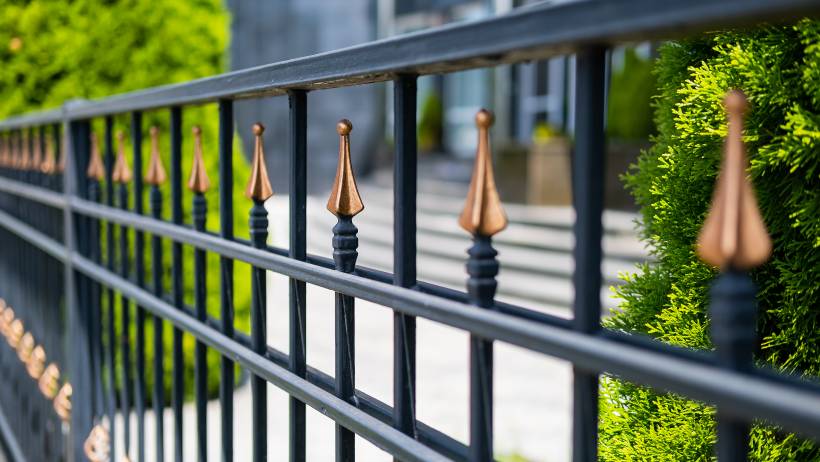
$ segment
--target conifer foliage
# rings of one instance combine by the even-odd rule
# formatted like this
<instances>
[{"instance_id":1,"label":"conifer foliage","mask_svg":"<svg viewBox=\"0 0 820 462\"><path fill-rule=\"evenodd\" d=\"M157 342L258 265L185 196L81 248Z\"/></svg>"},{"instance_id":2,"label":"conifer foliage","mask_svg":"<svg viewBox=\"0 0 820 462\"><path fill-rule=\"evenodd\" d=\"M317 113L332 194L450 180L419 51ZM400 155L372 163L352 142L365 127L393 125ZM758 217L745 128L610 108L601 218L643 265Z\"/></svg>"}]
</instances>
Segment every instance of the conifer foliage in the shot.
<instances>
[{"instance_id":1,"label":"conifer foliage","mask_svg":"<svg viewBox=\"0 0 820 462\"><path fill-rule=\"evenodd\" d=\"M625 276L627 283L615 291L621 307L607 322L609 328L649 335L671 344L696 349L711 349L707 314L708 288L716 272L699 261L695 253L695 242L709 205L726 131L726 118L720 102L729 88L743 89L751 104L743 134L751 164L749 172L755 186L763 216L775 244L772 259L752 274L758 288L758 363L809 376L820 376L820 231L820 23L806 20L792 26L767 27L750 31L723 33L692 41L665 44L657 65L658 93L655 105L658 132L652 148L642 154L625 179L642 210L641 235L653 249L658 262L638 268L635 274ZM661 393L612 378L603 379L600 413L600 459L605 461L652 460L713 461L715 430L714 409L679 397ZM749 457L756 461L820 461L820 445L759 423L753 431Z\"/></svg>"}]
</instances>

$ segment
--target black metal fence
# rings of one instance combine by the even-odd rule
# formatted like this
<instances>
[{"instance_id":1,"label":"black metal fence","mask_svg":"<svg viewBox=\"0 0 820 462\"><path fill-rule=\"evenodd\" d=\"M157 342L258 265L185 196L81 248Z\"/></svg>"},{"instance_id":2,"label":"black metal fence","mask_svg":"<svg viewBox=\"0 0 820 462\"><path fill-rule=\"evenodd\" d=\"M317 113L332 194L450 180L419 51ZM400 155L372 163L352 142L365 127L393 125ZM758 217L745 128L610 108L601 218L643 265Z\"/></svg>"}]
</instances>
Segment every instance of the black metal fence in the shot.
<instances>
[{"instance_id":1,"label":"black metal fence","mask_svg":"<svg viewBox=\"0 0 820 462\"><path fill-rule=\"evenodd\" d=\"M233 372L236 363L252 375L254 460L266 459L266 382L290 394L290 448L290 460L303 460L311 437L305 430L305 405L336 421L336 460L354 460L353 435L359 435L400 460L493 460L493 342L504 342L573 363L573 460L589 461L597 459L598 379L603 372L717 406L719 460L745 460L750 422L757 419L820 440L820 386L752 366L754 298L747 277L730 264L716 286L713 324L720 330L716 353L692 352L600 328L601 224L604 159L605 55L609 46L631 40L664 39L719 28L798 18L820 12L820 4L807 0L699 0L676 2L600 0L529 8L484 21L461 24L215 77L93 101L67 102L61 109L0 121L0 213L2 332L14 349L0 346L0 436L12 459L106 460L121 443L131 458L163 460L163 444L173 444L176 460L182 460L183 360L182 336L195 336L196 423L198 459L205 460L207 444L219 444L223 460L233 460ZM506 225L495 191L486 136L491 114L478 114L480 142L471 192L460 224L475 236L467 261L467 291L454 291L416 280L416 78L421 75L520 62L569 52L577 54L574 171L575 239L574 318L567 320L494 300L498 266L490 237ZM393 80L395 120L394 195L394 268L392 274L356 266L356 228L351 219L361 209L348 159L349 124L340 121L340 167L329 208L340 220L333 230L333 260L306 254L307 99L310 91ZM286 250L266 244L268 221L262 203L270 194L259 145L247 194L252 201L249 241L233 234L233 181L247 181L233 176L234 100L283 95L290 101L290 245ZM415 419L416 321L418 316L470 333L470 438L468 446ZM353 380L354 299L370 300L394 312L393 406L360 392ZM188 185L192 193L193 224L183 223L182 117L186 105L219 104L219 204L205 204L206 178L196 165ZM306 283L336 292L336 371L331 377L309 366L305 353ZM165 400L161 379L146 390L145 370L163 377L163 342L154 340L154 364L147 365L145 326L150 321L160 332L165 324L172 325L172 397L174 441L162 441L163 413L156 412L156 448L145 448L145 413L148 396L158 412ZM290 277L290 355L269 347L265 337L265 270ZM158 186L166 180L158 150L147 172L143 172L143 112L166 110L170 121L170 221L161 219L162 195ZM221 354L221 441L206 438L205 349ZM248 262L253 268L250 337L234 331L233 261ZM206 316L206 254L220 255L221 317ZM194 247L195 305L183 304L183 246ZM114 115L130 114L131 157L116 150ZM136 413L136 433L125 427L122 441L114 437L115 414L127 414ZM218 234L204 231L207 206L219 206L221 228ZM91 121L104 119L103 157L92 134ZM172 241L170 269L163 266L162 241ZM144 188L150 187L150 212L143 200ZM150 248L152 268L146 268L146 253Z\"/></svg>"}]
</instances>

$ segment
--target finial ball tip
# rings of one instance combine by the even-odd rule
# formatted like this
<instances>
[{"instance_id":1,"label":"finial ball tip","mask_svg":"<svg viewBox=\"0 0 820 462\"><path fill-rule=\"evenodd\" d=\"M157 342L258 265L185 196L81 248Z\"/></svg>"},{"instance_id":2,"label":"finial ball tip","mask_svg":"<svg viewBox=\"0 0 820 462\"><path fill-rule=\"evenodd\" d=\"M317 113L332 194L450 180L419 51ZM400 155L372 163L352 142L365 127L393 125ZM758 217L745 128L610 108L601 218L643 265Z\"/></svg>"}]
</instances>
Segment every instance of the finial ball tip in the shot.
<instances>
[{"instance_id":1,"label":"finial ball tip","mask_svg":"<svg viewBox=\"0 0 820 462\"><path fill-rule=\"evenodd\" d=\"M353 127L352 123L347 119L341 119L337 124L337 133L342 136L347 135L352 131Z\"/></svg>"},{"instance_id":2,"label":"finial ball tip","mask_svg":"<svg viewBox=\"0 0 820 462\"><path fill-rule=\"evenodd\" d=\"M200 135L202 131L200 126L199 125L195 125L192 129L192 133L195 135Z\"/></svg>"},{"instance_id":3,"label":"finial ball tip","mask_svg":"<svg viewBox=\"0 0 820 462\"><path fill-rule=\"evenodd\" d=\"M727 94L724 100L724 104L727 111L731 113L742 113L746 111L748 107L748 101L745 95L742 91L736 90L730 90Z\"/></svg>"},{"instance_id":4,"label":"finial ball tip","mask_svg":"<svg viewBox=\"0 0 820 462\"><path fill-rule=\"evenodd\" d=\"M488 128L494 123L494 118L493 113L485 109L481 109L476 115L476 123L479 128Z\"/></svg>"},{"instance_id":5,"label":"finial ball tip","mask_svg":"<svg viewBox=\"0 0 820 462\"><path fill-rule=\"evenodd\" d=\"M255 136L259 136L263 134L265 127L260 123L258 122L253 125L253 132Z\"/></svg>"},{"instance_id":6,"label":"finial ball tip","mask_svg":"<svg viewBox=\"0 0 820 462\"><path fill-rule=\"evenodd\" d=\"M159 134L159 130L157 126L152 126L150 129L150 134L153 136L155 136Z\"/></svg>"}]
</instances>

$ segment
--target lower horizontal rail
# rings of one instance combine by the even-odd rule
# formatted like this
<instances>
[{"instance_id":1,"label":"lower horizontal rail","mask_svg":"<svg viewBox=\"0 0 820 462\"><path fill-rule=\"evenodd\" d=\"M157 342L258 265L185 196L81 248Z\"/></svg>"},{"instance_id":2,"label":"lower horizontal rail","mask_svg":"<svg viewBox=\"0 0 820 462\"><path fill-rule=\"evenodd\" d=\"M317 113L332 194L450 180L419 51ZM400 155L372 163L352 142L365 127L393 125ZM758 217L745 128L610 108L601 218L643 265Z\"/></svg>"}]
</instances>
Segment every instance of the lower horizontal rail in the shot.
<instances>
[{"instance_id":1,"label":"lower horizontal rail","mask_svg":"<svg viewBox=\"0 0 820 462\"><path fill-rule=\"evenodd\" d=\"M473 333L484 338L498 340L569 361L583 370L614 375L623 379L681 395L719 407L728 415L747 421L762 419L786 429L820 441L820 387L815 384L795 385L758 373L741 373L723 369L715 365L668 354L662 344L641 346L615 340L612 336L576 332L559 326L547 325L489 310L478 310L469 305L316 266L222 239L146 218L132 222L126 214L116 214L103 207L86 205L83 201L72 201L80 213L91 212L95 216L115 222L121 221L147 232L156 232L175 240L237 259L315 285L391 308L399 312L427 319ZM135 285L96 265L77 254L67 256L61 245L8 214L0 211L0 224L59 258L71 260L77 268L107 286L123 292L148 308L155 307L164 318L168 304L149 296ZM182 329L201 324L186 315ZM263 357L251 354L249 366L258 367ZM234 347L239 347L243 355L250 354L233 339L226 339ZM166 318L174 323L180 312L171 310ZM208 328L208 335L216 331ZM191 333L198 337L196 328Z\"/></svg>"},{"instance_id":2,"label":"lower horizontal rail","mask_svg":"<svg viewBox=\"0 0 820 462\"><path fill-rule=\"evenodd\" d=\"M448 459L412 438L407 436L345 401L294 374L215 329L102 267L79 255L74 255L73 262L77 269L98 282L120 292L154 315L166 320L252 372L367 440L383 450L403 460L414 461L443 461Z\"/></svg>"}]
</instances>

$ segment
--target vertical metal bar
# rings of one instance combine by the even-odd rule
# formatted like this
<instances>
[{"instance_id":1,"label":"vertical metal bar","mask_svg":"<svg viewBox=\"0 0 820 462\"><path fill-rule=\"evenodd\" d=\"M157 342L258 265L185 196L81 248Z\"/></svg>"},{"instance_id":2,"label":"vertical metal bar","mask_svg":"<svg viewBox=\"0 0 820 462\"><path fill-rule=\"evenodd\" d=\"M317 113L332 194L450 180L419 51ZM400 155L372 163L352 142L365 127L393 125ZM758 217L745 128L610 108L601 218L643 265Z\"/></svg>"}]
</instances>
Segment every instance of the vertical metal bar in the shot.
<instances>
[{"instance_id":1,"label":"vertical metal bar","mask_svg":"<svg viewBox=\"0 0 820 462\"><path fill-rule=\"evenodd\" d=\"M493 343L471 334L470 343L470 460L474 462L493 461ZM495 277L500 269L496 257L497 253L492 246L491 237L475 234L473 246L469 250L469 258L467 266L469 275L468 288L470 302L478 307L489 309L493 307L493 300L497 285Z\"/></svg>"},{"instance_id":2,"label":"vertical metal bar","mask_svg":"<svg viewBox=\"0 0 820 462\"><path fill-rule=\"evenodd\" d=\"M155 461L160 462L164 461L164 421L163 417L164 401L164 338L164 323L162 317L153 315L153 348L154 352L153 363L154 374L153 395L153 409L155 417ZM163 252L161 239L159 235L153 234L151 238L152 256L152 270L154 294L160 299L163 295ZM151 187L150 196L151 216L156 219L161 219L163 198L159 185L155 182Z\"/></svg>"},{"instance_id":3,"label":"vertical metal bar","mask_svg":"<svg viewBox=\"0 0 820 462\"><path fill-rule=\"evenodd\" d=\"M121 347L121 362L122 378L120 399L123 418L124 451L127 457L130 452L130 401L132 380L130 356L130 300L123 294L120 298L121 322L121 333L120 337ZM125 225L119 228L120 262L120 272L124 279L129 277L129 246L128 229ZM119 197L119 205L122 210L128 210L128 189L127 182L121 177L118 189ZM123 138L119 143L125 143Z\"/></svg>"},{"instance_id":4,"label":"vertical metal bar","mask_svg":"<svg viewBox=\"0 0 820 462\"><path fill-rule=\"evenodd\" d=\"M207 364L207 352L205 344L197 340L195 344L195 389L197 424L197 461L202 462L207 462L207 379L208 375ZM206 252L197 247L194 252L194 266L195 314L198 320L203 323L207 323L207 305L206 278L207 274L206 257ZM194 229L201 232L205 231L207 212L207 204L204 195L200 192L195 192L192 205Z\"/></svg>"},{"instance_id":5,"label":"vertical metal bar","mask_svg":"<svg viewBox=\"0 0 820 462\"><path fill-rule=\"evenodd\" d=\"M220 219L220 234L222 238L230 240L234 239L233 224L233 145L234 131L233 102L229 100L219 100L219 203ZM226 462L233 462L233 402L234 380L234 362L223 354L220 365L221 448L221 461ZM233 276L233 260L220 255L220 310L222 333L231 339L234 335Z\"/></svg>"},{"instance_id":6,"label":"vertical metal bar","mask_svg":"<svg viewBox=\"0 0 820 462\"><path fill-rule=\"evenodd\" d=\"M111 453L116 454L116 426L115 421L117 405L116 390L116 359L115 304L115 294L113 290L106 288L107 298L107 341L108 385L108 396L109 420L111 438ZM105 203L110 207L114 207L114 189L112 176L114 160L113 131L113 117L108 115L105 119L105 152L104 156L105 176ZM106 265L107 269L113 273L115 269L115 254L114 225L109 220L106 224L106 248L107 252Z\"/></svg>"},{"instance_id":7,"label":"vertical metal bar","mask_svg":"<svg viewBox=\"0 0 820 462\"><path fill-rule=\"evenodd\" d=\"M94 398L96 412L95 417L101 416L104 412L105 404L105 399L103 381L103 357L104 359L102 340L102 293L100 285L91 281L90 296L91 321L92 327L90 331L92 347L91 367L93 371L94 383ZM99 265L102 260L100 222L95 218L88 218L89 231L88 236L89 246L88 253L92 261ZM101 190L98 178L92 177L87 179L87 192L89 201L96 203L100 201ZM85 135L87 144L91 135L90 124ZM85 160L82 165L88 165L88 156L86 153Z\"/></svg>"},{"instance_id":8,"label":"vertical metal bar","mask_svg":"<svg viewBox=\"0 0 820 462\"><path fill-rule=\"evenodd\" d=\"M173 357L172 404L174 415L174 446L175 462L182 462L183 454L183 411L184 391L183 332L177 327L173 325L173 336L172 351ZM181 225L183 220L182 207L182 174L181 159L182 137L182 112L180 107L171 107L170 126L171 150L170 172L171 188L171 204L172 222L177 225ZM172 296L174 304L179 309L183 309L182 262L182 244L174 240L172 244Z\"/></svg>"},{"instance_id":9,"label":"vertical metal bar","mask_svg":"<svg viewBox=\"0 0 820 462\"><path fill-rule=\"evenodd\" d=\"M335 293L335 391L337 396L351 403L355 397L355 302L354 297ZM333 255L336 269L348 273L353 272L358 254L356 250L358 246L357 229L349 215L339 215L337 223L333 229ZM336 423L336 462L349 462L355 460L355 433Z\"/></svg>"},{"instance_id":10,"label":"vertical metal bar","mask_svg":"<svg viewBox=\"0 0 820 462\"><path fill-rule=\"evenodd\" d=\"M145 334L146 312L141 306L136 305L135 358L136 377L135 388L135 403L137 418L137 436L138 462L145 462L145 409L146 389L145 370L146 366L145 349ZM137 111L132 113L131 124L131 132L133 147L134 185L134 212L141 215L144 214L142 154L142 113ZM145 288L145 237L143 231L137 231L135 235L135 264L136 282L139 287Z\"/></svg>"},{"instance_id":11,"label":"vertical metal bar","mask_svg":"<svg viewBox=\"0 0 820 462\"><path fill-rule=\"evenodd\" d=\"M262 378L252 374L251 381L252 399L253 459L256 462L266 461L267 456L267 382ZM264 268L252 267L252 276L251 337L252 347L255 352L264 355L267 349L266 332L266 276ZM267 212L264 206L264 200L254 199L254 204L250 212L249 226L252 245L256 248L265 248L268 234L268 224Z\"/></svg>"},{"instance_id":12,"label":"vertical metal bar","mask_svg":"<svg viewBox=\"0 0 820 462\"><path fill-rule=\"evenodd\" d=\"M394 285L409 288L416 285L416 205L417 183L417 132L416 123L417 101L417 77L413 75L401 75L394 81L394 131L396 151L394 163L394 242L393 257ZM406 434L416 437L415 416L416 350L416 318L394 311L393 386L394 412L393 417L393 426Z\"/></svg>"},{"instance_id":13,"label":"vertical metal bar","mask_svg":"<svg viewBox=\"0 0 820 462\"><path fill-rule=\"evenodd\" d=\"M92 410L93 404L91 371L89 366L91 355L89 348L89 332L84 332L87 325L88 307L80 307L75 298L75 273L70 258L64 268L64 285L69 322L66 334L71 340L70 367L72 383L76 389L73 394L74 402L72 406L71 423L72 436L69 451L69 460L80 461L84 457L83 443L92 426ZM64 194L68 199L77 192L85 190L86 185L83 167L87 161L90 127L87 121L65 122L67 131L70 135L70 155L71 162L67 162L63 188ZM69 254L81 243L85 248L89 244L87 236L75 236L74 216L68 205L63 210L63 238Z\"/></svg>"},{"instance_id":14,"label":"vertical metal bar","mask_svg":"<svg viewBox=\"0 0 820 462\"><path fill-rule=\"evenodd\" d=\"M307 178L307 92L302 90L294 90L289 93L290 113L290 143L289 240L289 256L300 261L306 261L306 216ZM306 378L306 290L304 282L291 278L289 288L290 311L289 316L289 365L292 372L302 378ZM290 462L303 462L306 457L306 433L305 404L294 397L290 397Z\"/></svg>"},{"instance_id":15,"label":"vertical metal bar","mask_svg":"<svg viewBox=\"0 0 820 462\"><path fill-rule=\"evenodd\" d=\"M717 362L724 367L738 371L749 371L753 366L753 355L756 344L756 312L755 287L747 273L738 270L728 269L720 274L714 283L711 290L710 316L712 321L711 336L716 349ZM750 434L750 426L748 422L733 417L724 413L718 407L717 414L717 439L716 450L717 460L721 462L732 461L748 461Z\"/></svg>"},{"instance_id":16,"label":"vertical metal bar","mask_svg":"<svg viewBox=\"0 0 820 462\"><path fill-rule=\"evenodd\" d=\"M574 229L575 241L574 253L575 267L573 275L574 291L574 329L584 332L591 333L600 329L601 302L600 297L601 279L603 190L605 161L605 142L604 133L606 48L599 46L591 46L579 52L576 59L575 154L573 165L573 199L576 216ZM573 399L573 461L578 462L597 461L598 387L598 375L574 368Z\"/></svg>"}]
</instances>

